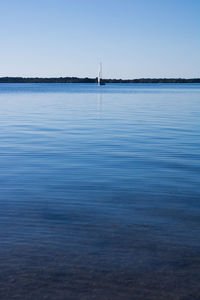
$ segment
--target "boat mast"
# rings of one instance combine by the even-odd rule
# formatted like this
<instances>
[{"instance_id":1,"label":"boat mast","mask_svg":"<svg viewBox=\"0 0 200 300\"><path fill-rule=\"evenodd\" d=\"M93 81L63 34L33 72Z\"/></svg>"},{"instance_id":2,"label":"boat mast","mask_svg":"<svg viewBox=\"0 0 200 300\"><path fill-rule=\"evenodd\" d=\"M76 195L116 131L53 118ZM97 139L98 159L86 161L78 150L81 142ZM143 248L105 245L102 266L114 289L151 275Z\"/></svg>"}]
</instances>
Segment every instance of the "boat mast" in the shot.
<instances>
[{"instance_id":1,"label":"boat mast","mask_svg":"<svg viewBox=\"0 0 200 300\"><path fill-rule=\"evenodd\" d=\"M102 63L100 62L99 70L98 75L98 85L101 85L102 73Z\"/></svg>"}]
</instances>

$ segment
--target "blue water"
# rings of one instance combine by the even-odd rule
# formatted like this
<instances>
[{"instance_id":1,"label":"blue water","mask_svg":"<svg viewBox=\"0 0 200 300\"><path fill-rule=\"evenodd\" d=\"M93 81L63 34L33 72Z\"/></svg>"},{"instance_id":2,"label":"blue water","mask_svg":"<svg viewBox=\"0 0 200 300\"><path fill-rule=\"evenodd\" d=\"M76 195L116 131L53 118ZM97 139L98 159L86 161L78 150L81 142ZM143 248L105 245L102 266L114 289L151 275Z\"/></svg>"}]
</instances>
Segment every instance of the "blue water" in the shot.
<instances>
[{"instance_id":1,"label":"blue water","mask_svg":"<svg viewBox=\"0 0 200 300\"><path fill-rule=\"evenodd\" d=\"M110 299L174 299L191 300L200 298L200 166L200 84L110 84L100 87L93 84L0 84L0 271L0 299Z\"/></svg>"}]
</instances>

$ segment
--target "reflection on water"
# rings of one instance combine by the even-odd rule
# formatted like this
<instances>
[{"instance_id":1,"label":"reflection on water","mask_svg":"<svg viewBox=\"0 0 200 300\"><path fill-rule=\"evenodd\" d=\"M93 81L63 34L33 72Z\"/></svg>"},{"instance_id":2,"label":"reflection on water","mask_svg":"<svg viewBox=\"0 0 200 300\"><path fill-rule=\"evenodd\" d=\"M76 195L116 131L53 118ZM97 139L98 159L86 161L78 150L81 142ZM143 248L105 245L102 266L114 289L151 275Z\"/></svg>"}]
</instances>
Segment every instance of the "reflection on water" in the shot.
<instances>
[{"instance_id":1,"label":"reflection on water","mask_svg":"<svg viewBox=\"0 0 200 300\"><path fill-rule=\"evenodd\" d=\"M26 84L1 84L0 89L0 185L0 245L0 299L198 299L200 295L199 289L200 203L199 173L200 169L200 101L200 85L179 85L163 84L123 85L113 84L104 86L100 89L94 85Z\"/></svg>"},{"instance_id":2,"label":"reflection on water","mask_svg":"<svg viewBox=\"0 0 200 300\"><path fill-rule=\"evenodd\" d=\"M97 110L97 118L100 119L101 118L102 110L102 104L103 102L102 98L103 98L102 94L98 94Z\"/></svg>"}]
</instances>

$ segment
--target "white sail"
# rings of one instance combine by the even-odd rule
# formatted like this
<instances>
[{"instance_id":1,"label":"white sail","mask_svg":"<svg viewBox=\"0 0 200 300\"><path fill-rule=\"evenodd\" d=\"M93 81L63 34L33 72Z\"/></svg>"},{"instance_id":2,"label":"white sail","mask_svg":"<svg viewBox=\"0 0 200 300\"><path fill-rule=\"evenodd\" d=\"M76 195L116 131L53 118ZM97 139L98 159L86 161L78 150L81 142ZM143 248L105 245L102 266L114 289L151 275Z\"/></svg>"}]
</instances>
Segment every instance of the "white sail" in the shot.
<instances>
[{"instance_id":1,"label":"white sail","mask_svg":"<svg viewBox=\"0 0 200 300\"><path fill-rule=\"evenodd\" d=\"M102 63L100 63L98 75L98 85L101 85L102 73Z\"/></svg>"}]
</instances>

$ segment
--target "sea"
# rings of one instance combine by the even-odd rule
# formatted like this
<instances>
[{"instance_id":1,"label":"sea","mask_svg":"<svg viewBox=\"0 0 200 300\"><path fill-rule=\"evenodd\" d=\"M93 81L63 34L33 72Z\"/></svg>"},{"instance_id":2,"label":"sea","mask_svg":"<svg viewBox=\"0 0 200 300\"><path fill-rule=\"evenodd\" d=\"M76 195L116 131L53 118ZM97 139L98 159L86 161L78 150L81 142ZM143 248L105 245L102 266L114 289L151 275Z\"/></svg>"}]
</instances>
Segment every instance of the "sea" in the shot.
<instances>
[{"instance_id":1,"label":"sea","mask_svg":"<svg viewBox=\"0 0 200 300\"><path fill-rule=\"evenodd\" d=\"M122 300L195 300L200 299L200 93L200 84L108 84L104 86L93 84L6 84L0 83L0 299L33 300L37 299L58 300Z\"/></svg>"}]
</instances>

